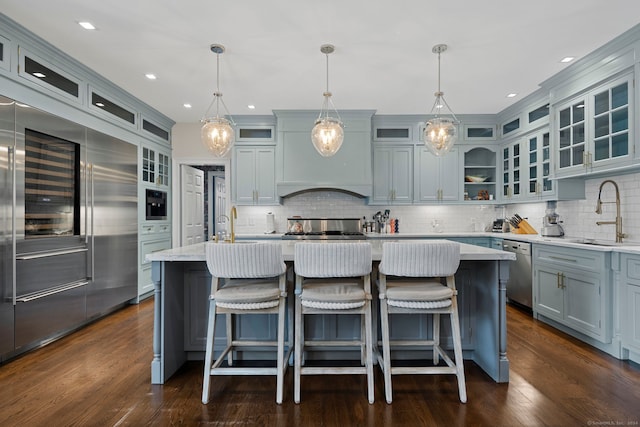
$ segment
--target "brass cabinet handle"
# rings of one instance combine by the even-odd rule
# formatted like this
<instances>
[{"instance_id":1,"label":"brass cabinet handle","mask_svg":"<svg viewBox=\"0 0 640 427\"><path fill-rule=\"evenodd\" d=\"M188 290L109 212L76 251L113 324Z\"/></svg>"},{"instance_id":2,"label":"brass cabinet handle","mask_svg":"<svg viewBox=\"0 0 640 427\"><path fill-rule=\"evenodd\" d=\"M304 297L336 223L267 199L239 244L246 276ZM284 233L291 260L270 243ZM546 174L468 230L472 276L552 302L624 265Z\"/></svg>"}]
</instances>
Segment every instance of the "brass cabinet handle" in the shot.
<instances>
[{"instance_id":1,"label":"brass cabinet handle","mask_svg":"<svg viewBox=\"0 0 640 427\"><path fill-rule=\"evenodd\" d=\"M564 273L558 272L557 275L557 288L560 289L565 289L566 287L564 283L565 276Z\"/></svg>"}]
</instances>

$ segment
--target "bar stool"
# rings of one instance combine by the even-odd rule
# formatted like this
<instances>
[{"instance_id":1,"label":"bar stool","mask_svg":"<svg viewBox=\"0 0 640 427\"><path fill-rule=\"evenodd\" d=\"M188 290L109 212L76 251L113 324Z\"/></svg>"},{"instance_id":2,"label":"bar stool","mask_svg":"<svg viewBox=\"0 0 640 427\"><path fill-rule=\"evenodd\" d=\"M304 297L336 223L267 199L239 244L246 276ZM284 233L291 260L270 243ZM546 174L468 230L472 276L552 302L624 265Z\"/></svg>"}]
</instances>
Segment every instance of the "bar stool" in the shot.
<instances>
[{"instance_id":1,"label":"bar stool","mask_svg":"<svg viewBox=\"0 0 640 427\"><path fill-rule=\"evenodd\" d=\"M386 402L392 403L392 374L452 374L457 376L460 402L467 401L460 331L457 304L457 294L454 275L458 268L460 260L459 243L441 240L418 242L384 242L378 278L383 355L377 354L379 363L384 375ZM414 313L431 314L433 318L433 335L431 340L390 340L389 327L389 315L395 313ZM405 346L425 346L432 348L433 366L415 367L391 366L391 354L390 350L392 345L396 347ZM440 345L440 314L450 315L455 364ZM447 366L437 366L441 356Z\"/></svg>"},{"instance_id":2,"label":"bar stool","mask_svg":"<svg viewBox=\"0 0 640 427\"><path fill-rule=\"evenodd\" d=\"M294 267L296 275L295 343L294 370L294 402L300 403L301 375L344 374L367 374L368 403L374 403L374 395L371 300L371 280L370 275L372 267L371 245L367 242L300 242L295 244L295 258ZM305 339L304 316L317 314L357 314L361 315L360 328L360 335L359 339L325 341ZM322 347L359 347L362 366L341 366L321 367L303 366L303 352Z\"/></svg>"},{"instance_id":3,"label":"bar stool","mask_svg":"<svg viewBox=\"0 0 640 427\"><path fill-rule=\"evenodd\" d=\"M276 375L276 402L281 405L283 398L283 380L288 365L287 361L292 350L291 339L288 340L288 350L285 355L285 311L287 296L286 267L283 257L281 243L206 243L206 259L208 268L212 276L206 346L202 400L204 404L208 403L211 375ZM277 313L277 340L239 340L235 336L233 315ZM234 353L243 347L252 347L252 350L276 350L277 356L276 367L234 367ZM226 314L227 328L227 345L221 355L213 362L216 314ZM228 360L226 366L221 366L226 356ZM289 303L291 320L292 308ZM290 326L289 334L293 333Z\"/></svg>"}]
</instances>

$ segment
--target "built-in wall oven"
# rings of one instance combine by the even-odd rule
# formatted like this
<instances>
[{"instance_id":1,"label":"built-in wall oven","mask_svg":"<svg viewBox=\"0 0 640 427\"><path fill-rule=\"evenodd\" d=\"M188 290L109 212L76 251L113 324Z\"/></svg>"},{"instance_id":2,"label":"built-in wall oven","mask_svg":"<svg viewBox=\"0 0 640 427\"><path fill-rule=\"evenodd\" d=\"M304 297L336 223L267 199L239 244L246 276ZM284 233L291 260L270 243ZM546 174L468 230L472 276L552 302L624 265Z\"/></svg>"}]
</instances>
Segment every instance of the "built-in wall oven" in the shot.
<instances>
[{"instance_id":1,"label":"built-in wall oven","mask_svg":"<svg viewBox=\"0 0 640 427\"><path fill-rule=\"evenodd\" d=\"M145 210L146 220L167 220L167 192L163 191L150 189L146 189L146 205Z\"/></svg>"}]
</instances>

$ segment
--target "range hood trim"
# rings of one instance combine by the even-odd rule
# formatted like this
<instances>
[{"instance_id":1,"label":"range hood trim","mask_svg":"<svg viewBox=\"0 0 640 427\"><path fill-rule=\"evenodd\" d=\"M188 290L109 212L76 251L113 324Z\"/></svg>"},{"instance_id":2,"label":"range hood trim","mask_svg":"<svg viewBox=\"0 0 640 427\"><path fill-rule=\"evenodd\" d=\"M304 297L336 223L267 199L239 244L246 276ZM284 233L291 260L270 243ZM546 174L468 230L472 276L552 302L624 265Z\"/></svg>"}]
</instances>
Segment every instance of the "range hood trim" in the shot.
<instances>
[{"instance_id":1,"label":"range hood trim","mask_svg":"<svg viewBox=\"0 0 640 427\"><path fill-rule=\"evenodd\" d=\"M366 184L346 184L336 185L335 183L325 184L320 183L313 185L307 182L301 182L297 183L289 182L281 182L276 184L277 194L280 197L285 197L294 195L305 192L314 191L335 191L346 192L362 198L366 198L371 196L373 192L373 186Z\"/></svg>"}]
</instances>

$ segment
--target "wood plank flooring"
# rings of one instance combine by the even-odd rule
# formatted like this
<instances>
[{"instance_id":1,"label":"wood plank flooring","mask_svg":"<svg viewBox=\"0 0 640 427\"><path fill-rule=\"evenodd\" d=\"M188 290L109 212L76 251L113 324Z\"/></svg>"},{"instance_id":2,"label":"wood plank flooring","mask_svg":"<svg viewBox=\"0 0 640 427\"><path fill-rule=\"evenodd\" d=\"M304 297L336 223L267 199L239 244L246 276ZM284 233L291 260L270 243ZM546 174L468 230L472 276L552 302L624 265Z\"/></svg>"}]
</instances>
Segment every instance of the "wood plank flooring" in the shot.
<instances>
[{"instance_id":1,"label":"wood plank flooring","mask_svg":"<svg viewBox=\"0 0 640 427\"><path fill-rule=\"evenodd\" d=\"M640 365L613 358L543 324L514 308L508 307L508 355L511 363L510 384L496 384L471 361L465 363L468 403L459 404L455 379L451 376L394 376L394 403L385 403L382 377L376 367L376 403L367 404L365 376L303 376L301 405L292 402L292 369L287 372L284 404L275 405L275 377L214 377L210 404L201 405L202 362L190 362L164 385L150 385L150 363L152 356L153 300L147 300L139 305L130 306L75 333L0 367L0 426L131 426L154 425L241 426L248 425L271 426L552 426L640 425Z\"/></svg>"}]
</instances>

